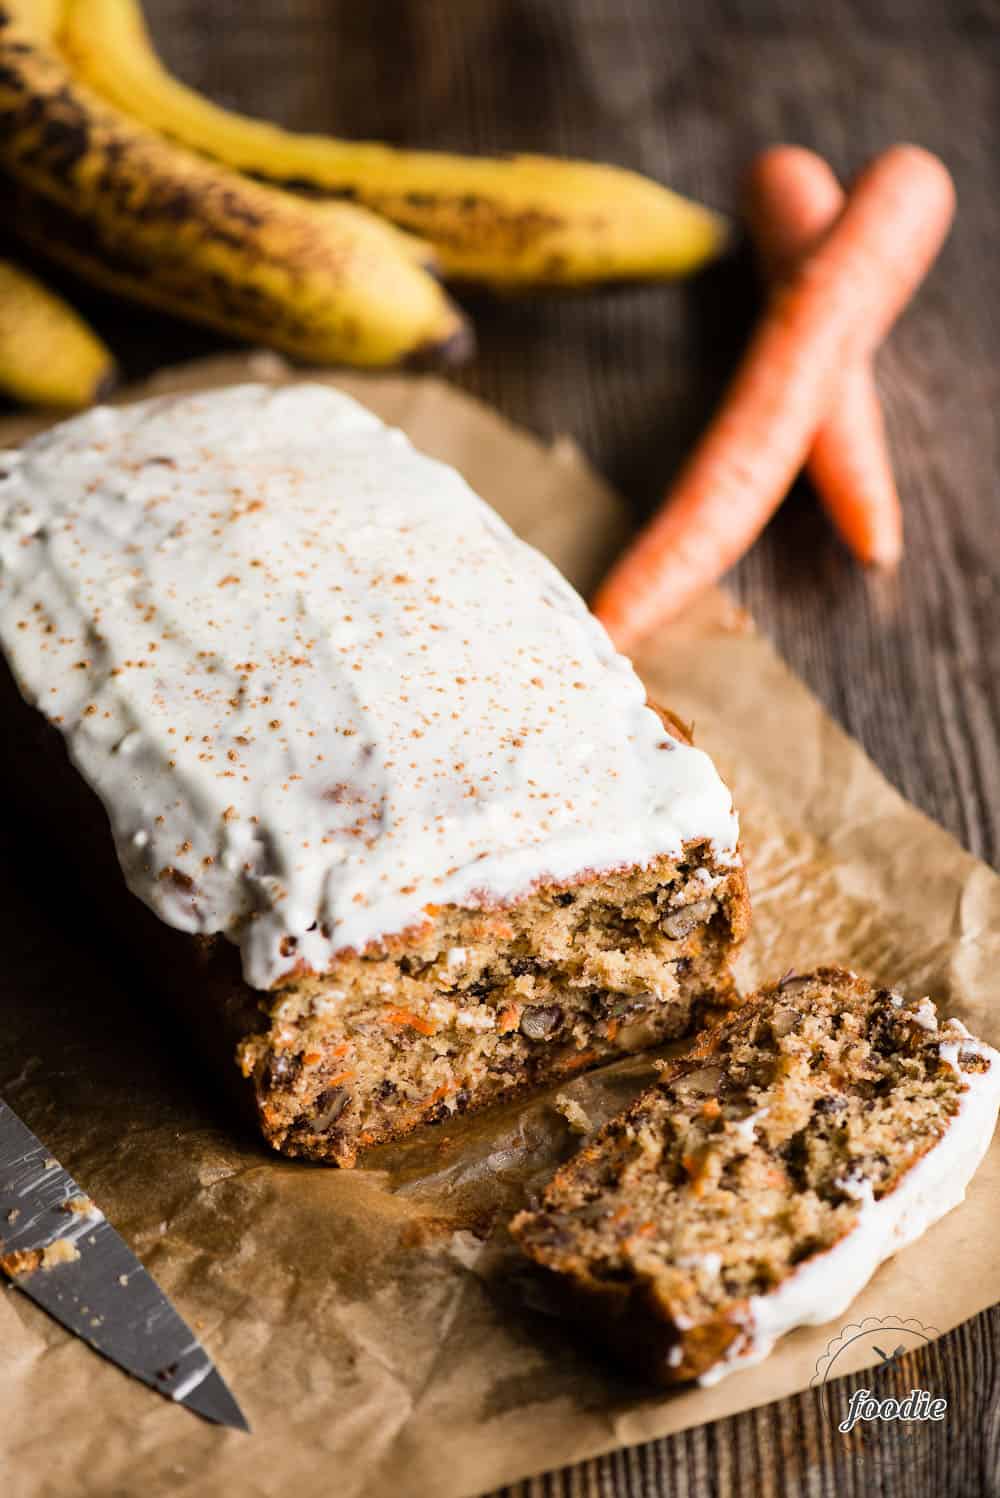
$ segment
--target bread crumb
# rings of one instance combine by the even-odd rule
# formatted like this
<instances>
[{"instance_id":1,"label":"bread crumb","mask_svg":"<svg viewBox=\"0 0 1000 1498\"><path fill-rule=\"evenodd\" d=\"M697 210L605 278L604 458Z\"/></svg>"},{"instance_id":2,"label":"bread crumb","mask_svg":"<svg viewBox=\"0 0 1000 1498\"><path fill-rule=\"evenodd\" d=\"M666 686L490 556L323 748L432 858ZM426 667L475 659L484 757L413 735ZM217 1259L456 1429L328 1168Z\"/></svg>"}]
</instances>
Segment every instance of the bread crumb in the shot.
<instances>
[{"instance_id":1,"label":"bread crumb","mask_svg":"<svg viewBox=\"0 0 1000 1498\"><path fill-rule=\"evenodd\" d=\"M563 1116L572 1131L577 1134L586 1134L592 1131L594 1126L586 1111L578 1101L564 1094L557 1094L553 1102L554 1109Z\"/></svg>"},{"instance_id":2,"label":"bread crumb","mask_svg":"<svg viewBox=\"0 0 1000 1498\"><path fill-rule=\"evenodd\" d=\"M42 1249L15 1250L0 1258L0 1269L11 1278L32 1274L39 1269L48 1271L61 1265L77 1261L80 1257L79 1251L71 1240L59 1238Z\"/></svg>"},{"instance_id":3,"label":"bread crumb","mask_svg":"<svg viewBox=\"0 0 1000 1498\"><path fill-rule=\"evenodd\" d=\"M42 1256L40 1250L17 1250L9 1253L0 1258L0 1266L5 1274L12 1278L33 1273L41 1266Z\"/></svg>"},{"instance_id":4,"label":"bread crumb","mask_svg":"<svg viewBox=\"0 0 1000 1498\"><path fill-rule=\"evenodd\" d=\"M42 1250L41 1261L42 1270L48 1271L60 1265L67 1264L77 1261L80 1257L79 1251L73 1242L68 1239L58 1238L48 1245Z\"/></svg>"}]
</instances>

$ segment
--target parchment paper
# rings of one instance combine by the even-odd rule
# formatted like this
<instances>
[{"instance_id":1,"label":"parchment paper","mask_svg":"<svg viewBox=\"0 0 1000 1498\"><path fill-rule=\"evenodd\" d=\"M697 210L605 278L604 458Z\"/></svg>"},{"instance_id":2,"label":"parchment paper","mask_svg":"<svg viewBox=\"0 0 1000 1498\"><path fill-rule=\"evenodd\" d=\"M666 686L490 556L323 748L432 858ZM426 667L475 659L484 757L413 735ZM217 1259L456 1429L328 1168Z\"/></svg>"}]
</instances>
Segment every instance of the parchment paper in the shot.
<instances>
[{"instance_id":1,"label":"parchment paper","mask_svg":"<svg viewBox=\"0 0 1000 1498\"><path fill-rule=\"evenodd\" d=\"M6 856L0 870L0 920L4 957L0 1092L93 1195L204 1339L252 1422L253 1436L221 1431L156 1397L72 1339L13 1289L0 1293L0 1489L6 1497L197 1498L355 1498L454 1498L781 1397L806 1387L837 1325L792 1334L763 1366L706 1389L652 1397L577 1344L539 1298L504 1235L506 1218L576 1141L549 1099L440 1127L350 1173L283 1162L237 1128L138 976L116 966L112 943L92 929L58 875L5 828ZM1000 1041L994 998L1000 966L1000 880L896 794L722 594L712 594L679 630L651 641L638 663L654 695L694 722L698 741L714 753L741 806L754 903L754 932L739 965L743 982L833 959L932 996L990 1041ZM546 449L481 406L431 378L337 378L429 450L459 465L473 484L586 590L594 581L626 529L621 504L567 442ZM912 1317L943 1332L1000 1297L1000 1148L995 1143L963 1206L879 1272L850 1314ZM650 1074L648 1058L563 1086L598 1120L631 1096ZM158 379L141 392L282 375L272 355L214 359ZM0 446L19 439L31 422L0 424Z\"/></svg>"}]
</instances>

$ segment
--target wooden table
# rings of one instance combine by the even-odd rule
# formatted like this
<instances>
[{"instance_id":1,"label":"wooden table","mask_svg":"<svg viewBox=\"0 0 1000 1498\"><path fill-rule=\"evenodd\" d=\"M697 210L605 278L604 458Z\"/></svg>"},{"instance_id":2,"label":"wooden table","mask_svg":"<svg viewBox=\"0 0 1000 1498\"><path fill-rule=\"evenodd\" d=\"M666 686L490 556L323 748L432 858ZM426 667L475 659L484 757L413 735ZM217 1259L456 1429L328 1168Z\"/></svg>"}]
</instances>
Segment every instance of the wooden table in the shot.
<instances>
[{"instance_id":1,"label":"wooden table","mask_svg":"<svg viewBox=\"0 0 1000 1498\"><path fill-rule=\"evenodd\" d=\"M756 148L781 138L816 146L845 175L885 143L912 138L941 153L958 180L959 222L938 266L880 362L881 382L907 514L908 556L897 581L869 580L851 564L803 486L730 579L735 591L799 672L905 794L994 864L1000 850L1000 509L995 498L1000 440L1000 193L1000 15L995 0L824 0L384 0L360 5L344 0L147 0L147 11L165 57L185 78L223 101L287 124L444 148L570 152L629 164L723 208L736 208L740 170ZM745 335L757 296L747 254L739 254L693 283L533 301L469 300L479 334L479 358L457 381L543 435L569 432L641 512L652 504L707 416ZM948 1395L947 1421L913 1427L889 1426L860 1463L822 1420L810 1393L519 1486L517 1494L635 1498L717 1494L983 1494L1000 1492L1000 1308L992 1309L881 1376ZM178 324L132 314L71 287L135 374L221 345Z\"/></svg>"}]
</instances>

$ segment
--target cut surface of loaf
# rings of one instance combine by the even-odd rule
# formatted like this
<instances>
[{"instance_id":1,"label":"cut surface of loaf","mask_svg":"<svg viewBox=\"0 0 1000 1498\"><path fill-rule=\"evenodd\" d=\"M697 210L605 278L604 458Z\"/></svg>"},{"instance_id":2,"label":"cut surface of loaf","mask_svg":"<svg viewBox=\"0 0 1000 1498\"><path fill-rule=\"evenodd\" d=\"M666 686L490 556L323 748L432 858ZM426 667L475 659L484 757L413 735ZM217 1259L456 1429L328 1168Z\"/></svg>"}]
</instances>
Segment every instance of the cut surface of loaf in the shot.
<instances>
[{"instance_id":1,"label":"cut surface of loaf","mask_svg":"<svg viewBox=\"0 0 1000 1498\"><path fill-rule=\"evenodd\" d=\"M707 1008L735 1002L727 958L748 924L733 801L706 754L692 747L679 723L647 705L640 681L567 583L447 467L424 456L354 401L323 386L248 386L89 412L5 456L0 471L0 609L11 776L152 976L249 1082L266 1138L283 1151L350 1165L360 1149L699 1024Z\"/></svg>"},{"instance_id":2,"label":"cut surface of loaf","mask_svg":"<svg viewBox=\"0 0 1000 1498\"><path fill-rule=\"evenodd\" d=\"M844 1311L881 1263L960 1202L993 1133L1000 1101L1000 1054L973 1038L957 1020L940 1023L930 999L913 1002L841 969L824 968L762 989L731 1017L705 1033L683 1059L666 1064L657 1083L607 1126L553 1177L538 1209L518 1214L511 1231L531 1258L554 1274L579 1315L622 1357L658 1382L710 1381L766 1356L777 1338L795 1326L832 1321Z\"/></svg>"},{"instance_id":3,"label":"cut surface of loaf","mask_svg":"<svg viewBox=\"0 0 1000 1498\"><path fill-rule=\"evenodd\" d=\"M330 975L299 979L283 988L270 1004L271 1025L243 1041L238 1051L245 1071L255 1082L268 1136L288 1152L321 1158L333 1151L347 1164L358 1149L395 1138L424 1122L433 1122L512 1096L520 1090L685 1033L704 1022L706 1008L729 1007L739 999L728 975L727 957L744 918L730 872L716 868L703 844L646 868L541 891L499 912L446 910L426 936L413 938L403 949L342 960Z\"/></svg>"}]
</instances>

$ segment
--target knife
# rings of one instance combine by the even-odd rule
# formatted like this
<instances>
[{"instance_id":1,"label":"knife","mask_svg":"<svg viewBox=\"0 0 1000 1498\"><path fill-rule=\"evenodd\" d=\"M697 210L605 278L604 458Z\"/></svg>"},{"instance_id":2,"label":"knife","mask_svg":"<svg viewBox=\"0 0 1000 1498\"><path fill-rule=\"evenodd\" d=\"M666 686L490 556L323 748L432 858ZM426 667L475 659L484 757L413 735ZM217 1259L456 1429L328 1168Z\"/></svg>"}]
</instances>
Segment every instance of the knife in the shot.
<instances>
[{"instance_id":1,"label":"knife","mask_svg":"<svg viewBox=\"0 0 1000 1498\"><path fill-rule=\"evenodd\" d=\"M0 1268L19 1289L92 1348L159 1393L212 1422L249 1432L246 1419L204 1348L131 1250L86 1194L6 1104L0 1098Z\"/></svg>"}]
</instances>

